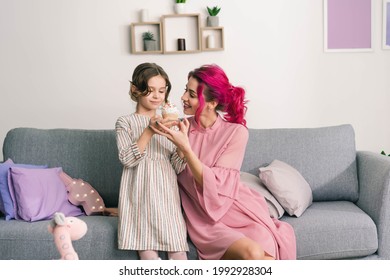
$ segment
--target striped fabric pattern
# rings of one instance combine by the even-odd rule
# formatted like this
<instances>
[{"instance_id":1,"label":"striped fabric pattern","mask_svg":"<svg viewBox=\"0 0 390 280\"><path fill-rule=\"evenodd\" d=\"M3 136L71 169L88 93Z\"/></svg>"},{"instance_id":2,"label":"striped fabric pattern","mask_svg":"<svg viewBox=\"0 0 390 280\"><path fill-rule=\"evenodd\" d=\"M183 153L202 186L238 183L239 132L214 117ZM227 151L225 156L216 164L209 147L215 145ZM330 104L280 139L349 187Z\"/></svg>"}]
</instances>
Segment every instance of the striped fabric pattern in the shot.
<instances>
[{"instance_id":1,"label":"striped fabric pattern","mask_svg":"<svg viewBox=\"0 0 390 280\"><path fill-rule=\"evenodd\" d=\"M185 166L185 162L177 156L174 145L166 138L159 135L154 135L143 153L140 153L136 142L149 123L149 117L135 113L118 118L116 125L116 133L119 159L123 165L123 170L119 198L118 248L124 250L147 250L170 251L188 251L186 228L182 212L176 174L182 171Z\"/></svg>"}]
</instances>

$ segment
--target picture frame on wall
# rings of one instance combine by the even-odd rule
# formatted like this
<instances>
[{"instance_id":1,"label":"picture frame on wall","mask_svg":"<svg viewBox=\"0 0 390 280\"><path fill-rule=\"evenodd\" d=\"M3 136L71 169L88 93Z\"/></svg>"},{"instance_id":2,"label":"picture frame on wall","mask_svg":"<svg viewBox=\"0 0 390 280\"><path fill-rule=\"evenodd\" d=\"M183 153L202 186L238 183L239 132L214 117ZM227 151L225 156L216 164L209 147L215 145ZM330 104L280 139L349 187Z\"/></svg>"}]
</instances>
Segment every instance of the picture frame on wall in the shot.
<instances>
[{"instance_id":1,"label":"picture frame on wall","mask_svg":"<svg viewBox=\"0 0 390 280\"><path fill-rule=\"evenodd\" d=\"M387 49L390 50L390 0L383 0L383 43L383 49Z\"/></svg>"},{"instance_id":2,"label":"picture frame on wall","mask_svg":"<svg viewBox=\"0 0 390 280\"><path fill-rule=\"evenodd\" d=\"M324 0L324 52L368 52L373 51L373 5L372 0Z\"/></svg>"}]
</instances>

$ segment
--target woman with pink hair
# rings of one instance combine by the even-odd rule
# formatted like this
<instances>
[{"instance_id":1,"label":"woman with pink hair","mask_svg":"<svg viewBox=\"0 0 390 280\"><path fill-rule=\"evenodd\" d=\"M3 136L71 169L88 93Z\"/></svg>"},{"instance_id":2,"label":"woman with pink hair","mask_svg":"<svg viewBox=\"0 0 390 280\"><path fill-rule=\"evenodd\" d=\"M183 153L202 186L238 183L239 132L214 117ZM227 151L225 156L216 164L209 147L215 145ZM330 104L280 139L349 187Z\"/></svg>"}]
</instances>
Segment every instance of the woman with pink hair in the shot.
<instances>
[{"instance_id":1,"label":"woman with pink hair","mask_svg":"<svg viewBox=\"0 0 390 280\"><path fill-rule=\"evenodd\" d=\"M204 65L188 73L188 81L182 98L184 114L193 116L178 123L179 130L172 130L162 124L158 125L161 130L153 129L158 133L167 137L177 146L179 156L186 160L187 166L178 176L182 203L189 235L198 251L199 258L208 260L225 259L240 259L249 260L272 259L296 259L296 243L294 231L289 224L270 217L265 198L240 182L240 170L243 159L248 138L248 132L245 118L246 108L245 92L242 87L233 86L223 70L218 65Z\"/></svg>"}]
</instances>

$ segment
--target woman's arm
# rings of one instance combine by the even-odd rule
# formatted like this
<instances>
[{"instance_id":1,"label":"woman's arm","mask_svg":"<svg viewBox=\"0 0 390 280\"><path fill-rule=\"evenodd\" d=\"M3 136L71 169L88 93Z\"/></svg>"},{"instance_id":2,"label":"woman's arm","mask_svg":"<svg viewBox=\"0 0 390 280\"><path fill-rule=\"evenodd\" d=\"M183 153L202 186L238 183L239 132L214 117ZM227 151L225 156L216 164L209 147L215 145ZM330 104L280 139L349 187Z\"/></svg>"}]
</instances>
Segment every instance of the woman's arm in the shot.
<instances>
[{"instance_id":1,"label":"woman's arm","mask_svg":"<svg viewBox=\"0 0 390 280\"><path fill-rule=\"evenodd\" d=\"M152 127L155 133L165 136L175 144L178 150L178 155L186 160L187 164L190 169L197 184L201 187L203 186L203 164L193 152L189 142L188 134L188 130L190 125L188 120L185 118L178 123L179 130L172 130L167 127L163 124L159 123L159 130L154 127Z\"/></svg>"}]
</instances>

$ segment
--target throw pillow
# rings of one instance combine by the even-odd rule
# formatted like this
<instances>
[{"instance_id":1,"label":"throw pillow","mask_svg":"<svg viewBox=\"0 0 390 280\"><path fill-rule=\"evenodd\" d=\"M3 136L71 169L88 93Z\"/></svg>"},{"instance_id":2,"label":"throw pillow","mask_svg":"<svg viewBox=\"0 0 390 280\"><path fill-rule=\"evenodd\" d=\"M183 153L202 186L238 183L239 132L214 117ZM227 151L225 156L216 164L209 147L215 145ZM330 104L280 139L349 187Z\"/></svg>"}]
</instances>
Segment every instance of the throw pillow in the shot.
<instances>
[{"instance_id":1,"label":"throw pillow","mask_svg":"<svg viewBox=\"0 0 390 280\"><path fill-rule=\"evenodd\" d=\"M5 216L5 219L8 220L15 218L14 207L9 190L8 180L8 176L9 170L12 167L35 168L47 168L47 166L41 165L19 164L13 163L12 159L8 159L8 160L1 164L0 165L0 194L2 202L2 207L0 207L0 209Z\"/></svg>"},{"instance_id":2,"label":"throw pillow","mask_svg":"<svg viewBox=\"0 0 390 280\"><path fill-rule=\"evenodd\" d=\"M271 164L265 167L260 167L259 171L260 171L259 177L269 190L283 207L290 216L294 215L297 217L301 216L306 209L312 204L312 191L310 186L304 178L295 168L284 162L275 159Z\"/></svg>"},{"instance_id":3,"label":"throw pillow","mask_svg":"<svg viewBox=\"0 0 390 280\"><path fill-rule=\"evenodd\" d=\"M278 219L282 217L284 213L284 209L276 199L267 189L263 183L261 182L260 178L252 174L244 172L240 172L240 180L243 184L256 191L260 193L265 199L267 203L271 217L274 218Z\"/></svg>"},{"instance_id":4,"label":"throw pillow","mask_svg":"<svg viewBox=\"0 0 390 280\"><path fill-rule=\"evenodd\" d=\"M9 190L14 204L15 218L27 221L50 220L56 212L61 212L66 216L79 216L83 214L82 210L68 201L66 188L59 175L62 170L60 167L43 169L29 169L17 167L11 167L9 174Z\"/></svg>"},{"instance_id":5,"label":"throw pillow","mask_svg":"<svg viewBox=\"0 0 390 280\"><path fill-rule=\"evenodd\" d=\"M4 205L1 193L1 190L0 193L0 211L1 213L5 213ZM7 183L7 172L5 172L5 176L0 175L1 176L0 181L0 189L3 184L3 182ZM0 169L1 167L2 166L4 165L2 164L9 164L13 163L11 159L8 159L4 162L0 163Z\"/></svg>"}]
</instances>

